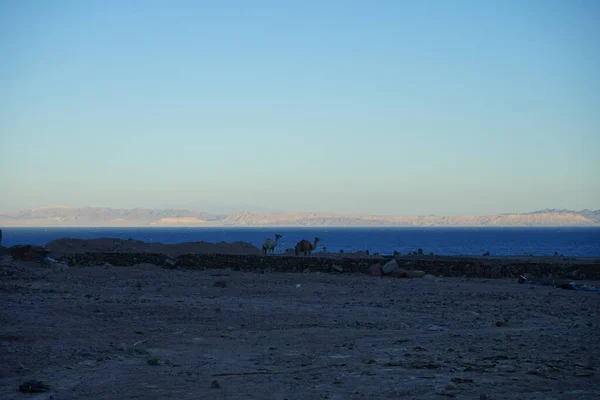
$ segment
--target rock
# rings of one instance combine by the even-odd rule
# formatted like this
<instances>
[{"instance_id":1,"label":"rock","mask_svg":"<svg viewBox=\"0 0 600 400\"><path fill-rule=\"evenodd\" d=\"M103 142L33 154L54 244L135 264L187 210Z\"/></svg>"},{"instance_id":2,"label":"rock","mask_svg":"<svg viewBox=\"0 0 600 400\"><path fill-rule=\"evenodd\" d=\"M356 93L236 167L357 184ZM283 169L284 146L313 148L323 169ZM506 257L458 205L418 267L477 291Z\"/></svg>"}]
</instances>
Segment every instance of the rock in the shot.
<instances>
[{"instance_id":1,"label":"rock","mask_svg":"<svg viewBox=\"0 0 600 400\"><path fill-rule=\"evenodd\" d=\"M147 360L147 364L153 366L158 366L160 364L160 360L156 357L152 357Z\"/></svg>"},{"instance_id":2,"label":"rock","mask_svg":"<svg viewBox=\"0 0 600 400\"><path fill-rule=\"evenodd\" d=\"M427 328L428 331L441 331L444 329L441 326L437 325L429 325Z\"/></svg>"},{"instance_id":3,"label":"rock","mask_svg":"<svg viewBox=\"0 0 600 400\"><path fill-rule=\"evenodd\" d=\"M371 265L370 270L371 275L374 276L383 276L382 267L380 263L378 263L376 264Z\"/></svg>"},{"instance_id":4,"label":"rock","mask_svg":"<svg viewBox=\"0 0 600 400\"><path fill-rule=\"evenodd\" d=\"M22 245L15 245L10 248L11 255L14 260L31 261L36 261L44 259L49 253L45 248L40 246Z\"/></svg>"},{"instance_id":5,"label":"rock","mask_svg":"<svg viewBox=\"0 0 600 400\"><path fill-rule=\"evenodd\" d=\"M428 274L427 274L422 277L423 280L432 281L436 281L437 279L434 275Z\"/></svg>"},{"instance_id":6,"label":"rock","mask_svg":"<svg viewBox=\"0 0 600 400\"><path fill-rule=\"evenodd\" d=\"M396 260L390 260L390 261L383 265L381 268L383 274L390 274L399 267Z\"/></svg>"},{"instance_id":7,"label":"rock","mask_svg":"<svg viewBox=\"0 0 600 400\"><path fill-rule=\"evenodd\" d=\"M172 259L168 258L165 261L165 265L169 266L170 267L174 267L176 265L176 261Z\"/></svg>"},{"instance_id":8,"label":"rock","mask_svg":"<svg viewBox=\"0 0 600 400\"><path fill-rule=\"evenodd\" d=\"M339 273L343 272L343 267L333 264L335 265L332 265L331 269L336 272L341 272Z\"/></svg>"},{"instance_id":9,"label":"rock","mask_svg":"<svg viewBox=\"0 0 600 400\"><path fill-rule=\"evenodd\" d=\"M408 277L408 271L402 268L398 268L392 272L391 275L391 276L399 278L404 278Z\"/></svg>"},{"instance_id":10,"label":"rock","mask_svg":"<svg viewBox=\"0 0 600 400\"><path fill-rule=\"evenodd\" d=\"M473 379L470 378L454 377L450 379L452 380L450 381L457 383L473 383Z\"/></svg>"},{"instance_id":11,"label":"rock","mask_svg":"<svg viewBox=\"0 0 600 400\"><path fill-rule=\"evenodd\" d=\"M31 380L24 383L19 386L19 390L22 392L31 393L36 393L47 392L50 388L44 381L32 380Z\"/></svg>"},{"instance_id":12,"label":"rock","mask_svg":"<svg viewBox=\"0 0 600 400\"><path fill-rule=\"evenodd\" d=\"M409 271L407 276L410 278L423 278L426 274L424 271L416 270L412 271Z\"/></svg>"},{"instance_id":13,"label":"rock","mask_svg":"<svg viewBox=\"0 0 600 400\"><path fill-rule=\"evenodd\" d=\"M75 353L79 356L84 357L90 357L93 355L90 352L84 349L82 349L78 351Z\"/></svg>"},{"instance_id":14,"label":"rock","mask_svg":"<svg viewBox=\"0 0 600 400\"><path fill-rule=\"evenodd\" d=\"M213 380L211 383L211 387L212 389L216 389L221 388L221 387L218 381L217 380Z\"/></svg>"}]
</instances>

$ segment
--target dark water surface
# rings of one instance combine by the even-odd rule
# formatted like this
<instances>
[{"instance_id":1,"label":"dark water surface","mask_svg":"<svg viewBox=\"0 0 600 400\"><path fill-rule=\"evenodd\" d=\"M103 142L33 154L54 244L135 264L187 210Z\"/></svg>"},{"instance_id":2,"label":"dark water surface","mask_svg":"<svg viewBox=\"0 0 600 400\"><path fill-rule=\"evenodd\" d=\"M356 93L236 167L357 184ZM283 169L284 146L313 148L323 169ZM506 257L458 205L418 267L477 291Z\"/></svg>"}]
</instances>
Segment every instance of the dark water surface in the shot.
<instances>
[{"instance_id":1,"label":"dark water surface","mask_svg":"<svg viewBox=\"0 0 600 400\"><path fill-rule=\"evenodd\" d=\"M422 248L426 254L432 252L439 255L481 255L488 251L493 255L552 255L557 252L566 256L600 257L600 228L148 228L3 228L4 236L2 245L29 244L41 245L56 239L66 237L86 239L106 237L139 240L149 242L175 243L195 241L218 242L247 241L259 247L266 237L272 237L276 232L284 236L276 252L281 252L288 248L293 248L296 242L302 239L312 240L316 235L321 239L318 250L326 246L327 251L338 252L342 249L347 252L362 250L384 254L391 254L395 249L403 254Z\"/></svg>"}]
</instances>

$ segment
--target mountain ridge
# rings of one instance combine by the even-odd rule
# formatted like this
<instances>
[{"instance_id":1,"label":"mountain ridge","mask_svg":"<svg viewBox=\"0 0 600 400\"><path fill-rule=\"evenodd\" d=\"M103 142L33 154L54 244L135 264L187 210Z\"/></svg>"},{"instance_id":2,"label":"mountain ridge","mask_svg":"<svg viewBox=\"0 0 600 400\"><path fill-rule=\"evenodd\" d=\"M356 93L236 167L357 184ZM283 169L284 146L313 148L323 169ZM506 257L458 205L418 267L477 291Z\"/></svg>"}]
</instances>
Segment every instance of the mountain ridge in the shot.
<instances>
[{"instance_id":1,"label":"mountain ridge","mask_svg":"<svg viewBox=\"0 0 600 400\"><path fill-rule=\"evenodd\" d=\"M547 209L523 213L493 214L481 216L389 216L362 214L344 214L320 212L269 212L244 211L228 214L217 214L181 209L164 209L89 207L48 206L11 213L0 213L0 226L5 227L142 227L146 226L163 227L203 227L377 227L432 227L471 226L475 227L528 226L600 226L600 210L584 210L578 211L563 209Z\"/></svg>"}]
</instances>

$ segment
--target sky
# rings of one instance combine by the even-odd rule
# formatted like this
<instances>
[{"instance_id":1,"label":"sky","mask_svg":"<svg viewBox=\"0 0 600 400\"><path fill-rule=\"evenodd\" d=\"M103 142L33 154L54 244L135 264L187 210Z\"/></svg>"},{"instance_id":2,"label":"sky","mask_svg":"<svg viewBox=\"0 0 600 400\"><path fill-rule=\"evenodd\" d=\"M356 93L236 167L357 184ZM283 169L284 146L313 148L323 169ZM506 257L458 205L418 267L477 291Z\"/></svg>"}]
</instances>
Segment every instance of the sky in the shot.
<instances>
[{"instance_id":1,"label":"sky","mask_svg":"<svg viewBox=\"0 0 600 400\"><path fill-rule=\"evenodd\" d=\"M65 1L0 0L0 213L51 205L124 207L188 207L213 212L241 210L338 212L395 215L471 215L531 211L545 208L600 209L600 3L594 0L418 1L152 1Z\"/></svg>"}]
</instances>

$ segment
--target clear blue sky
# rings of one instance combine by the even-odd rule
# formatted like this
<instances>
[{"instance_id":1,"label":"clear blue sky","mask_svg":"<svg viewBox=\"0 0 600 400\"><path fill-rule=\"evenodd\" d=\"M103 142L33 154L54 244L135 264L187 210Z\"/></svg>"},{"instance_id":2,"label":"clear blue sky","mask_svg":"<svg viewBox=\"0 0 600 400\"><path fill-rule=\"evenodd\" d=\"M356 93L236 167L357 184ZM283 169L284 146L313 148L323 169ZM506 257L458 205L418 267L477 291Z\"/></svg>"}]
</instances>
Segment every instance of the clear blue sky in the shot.
<instances>
[{"instance_id":1,"label":"clear blue sky","mask_svg":"<svg viewBox=\"0 0 600 400\"><path fill-rule=\"evenodd\" d=\"M425 1L55 1L0 0L0 212L47 205L134 207L189 205L214 211L241 208L293 211L322 211L409 215L430 214L449 215L528 211L547 207L600 208L600 4L596 0Z\"/></svg>"}]
</instances>

